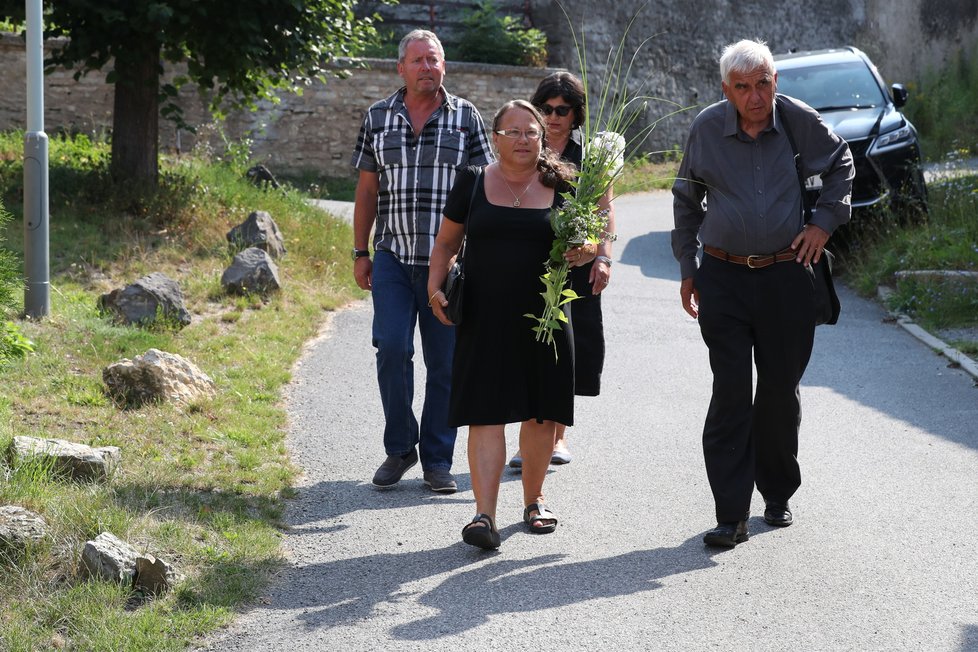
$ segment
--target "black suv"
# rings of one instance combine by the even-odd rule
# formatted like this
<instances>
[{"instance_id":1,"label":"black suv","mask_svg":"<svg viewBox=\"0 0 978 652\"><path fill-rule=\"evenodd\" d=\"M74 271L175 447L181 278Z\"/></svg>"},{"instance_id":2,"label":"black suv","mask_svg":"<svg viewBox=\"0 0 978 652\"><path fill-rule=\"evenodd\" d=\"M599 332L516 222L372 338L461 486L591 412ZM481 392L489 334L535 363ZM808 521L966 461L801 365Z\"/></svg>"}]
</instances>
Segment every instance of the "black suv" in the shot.
<instances>
[{"instance_id":1,"label":"black suv","mask_svg":"<svg viewBox=\"0 0 978 652\"><path fill-rule=\"evenodd\" d=\"M898 109L907 102L908 92L902 84L893 84L888 91L876 67L864 53L853 47L776 55L775 63L778 74L778 92L800 99L816 109L837 134L848 142L854 159L855 171L852 194L853 208L883 205L898 209L910 206L926 211L927 192L921 168L921 156L917 131ZM817 195L820 179L816 177L808 180L809 189Z\"/></svg>"}]
</instances>

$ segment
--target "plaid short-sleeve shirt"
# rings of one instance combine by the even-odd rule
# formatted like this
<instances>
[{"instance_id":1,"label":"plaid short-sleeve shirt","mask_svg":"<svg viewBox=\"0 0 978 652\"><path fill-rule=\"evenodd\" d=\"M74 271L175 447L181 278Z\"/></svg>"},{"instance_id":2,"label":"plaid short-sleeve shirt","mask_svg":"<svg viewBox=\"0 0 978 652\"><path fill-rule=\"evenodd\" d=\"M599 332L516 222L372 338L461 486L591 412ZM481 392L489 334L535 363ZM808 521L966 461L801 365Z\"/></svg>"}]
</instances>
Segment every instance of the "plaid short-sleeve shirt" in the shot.
<instances>
[{"instance_id":1,"label":"plaid short-sleeve shirt","mask_svg":"<svg viewBox=\"0 0 978 652\"><path fill-rule=\"evenodd\" d=\"M365 115L351 163L356 169L379 173L379 186L374 249L391 251L405 264L428 265L433 244L441 221L443 208L458 171L468 165L484 165L494 160L483 120L473 104L442 89L443 103L428 119L419 135L415 135L404 100L405 88L401 89L391 96L372 105Z\"/></svg>"}]
</instances>

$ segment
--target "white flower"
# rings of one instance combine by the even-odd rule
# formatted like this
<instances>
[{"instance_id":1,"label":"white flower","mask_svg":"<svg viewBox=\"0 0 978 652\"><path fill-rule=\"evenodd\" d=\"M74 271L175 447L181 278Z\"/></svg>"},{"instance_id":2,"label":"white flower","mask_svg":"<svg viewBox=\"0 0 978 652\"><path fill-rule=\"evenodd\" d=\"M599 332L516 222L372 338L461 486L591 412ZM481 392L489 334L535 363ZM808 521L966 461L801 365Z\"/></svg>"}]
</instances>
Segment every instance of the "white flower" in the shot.
<instances>
[{"instance_id":1,"label":"white flower","mask_svg":"<svg viewBox=\"0 0 978 652\"><path fill-rule=\"evenodd\" d=\"M585 158L591 160L596 168L606 170L606 176L615 179L623 172L625 149L625 139L621 134L611 131L601 131L596 133L592 140L586 147Z\"/></svg>"}]
</instances>

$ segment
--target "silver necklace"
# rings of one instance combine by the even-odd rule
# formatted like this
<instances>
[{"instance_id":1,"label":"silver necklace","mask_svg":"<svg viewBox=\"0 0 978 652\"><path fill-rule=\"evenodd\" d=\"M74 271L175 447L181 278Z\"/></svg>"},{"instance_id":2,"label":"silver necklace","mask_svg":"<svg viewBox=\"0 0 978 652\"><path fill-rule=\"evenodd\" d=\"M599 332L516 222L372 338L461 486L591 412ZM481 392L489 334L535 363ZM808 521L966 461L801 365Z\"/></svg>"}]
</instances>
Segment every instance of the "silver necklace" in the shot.
<instances>
[{"instance_id":1,"label":"silver necklace","mask_svg":"<svg viewBox=\"0 0 978 652\"><path fill-rule=\"evenodd\" d=\"M521 203L521 199L523 195L525 195L533 181L532 176L529 182L520 194L518 195L515 193L503 174L500 171L500 175L503 179L504 183L510 191L514 198L513 207L520 207Z\"/></svg>"}]
</instances>

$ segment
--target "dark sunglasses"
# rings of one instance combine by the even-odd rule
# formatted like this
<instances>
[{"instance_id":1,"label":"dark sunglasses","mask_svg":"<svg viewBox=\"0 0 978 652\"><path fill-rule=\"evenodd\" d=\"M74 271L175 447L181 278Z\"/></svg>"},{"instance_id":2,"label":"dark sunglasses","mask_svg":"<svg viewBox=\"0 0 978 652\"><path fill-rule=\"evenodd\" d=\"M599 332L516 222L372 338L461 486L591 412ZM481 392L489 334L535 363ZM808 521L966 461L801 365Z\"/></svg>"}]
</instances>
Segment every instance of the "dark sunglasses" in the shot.
<instances>
[{"instance_id":1,"label":"dark sunglasses","mask_svg":"<svg viewBox=\"0 0 978 652\"><path fill-rule=\"evenodd\" d=\"M560 117L565 117L575 108L568 105L560 105L556 107L548 104L542 104L537 107L538 109L543 115L548 116L555 112Z\"/></svg>"}]
</instances>

